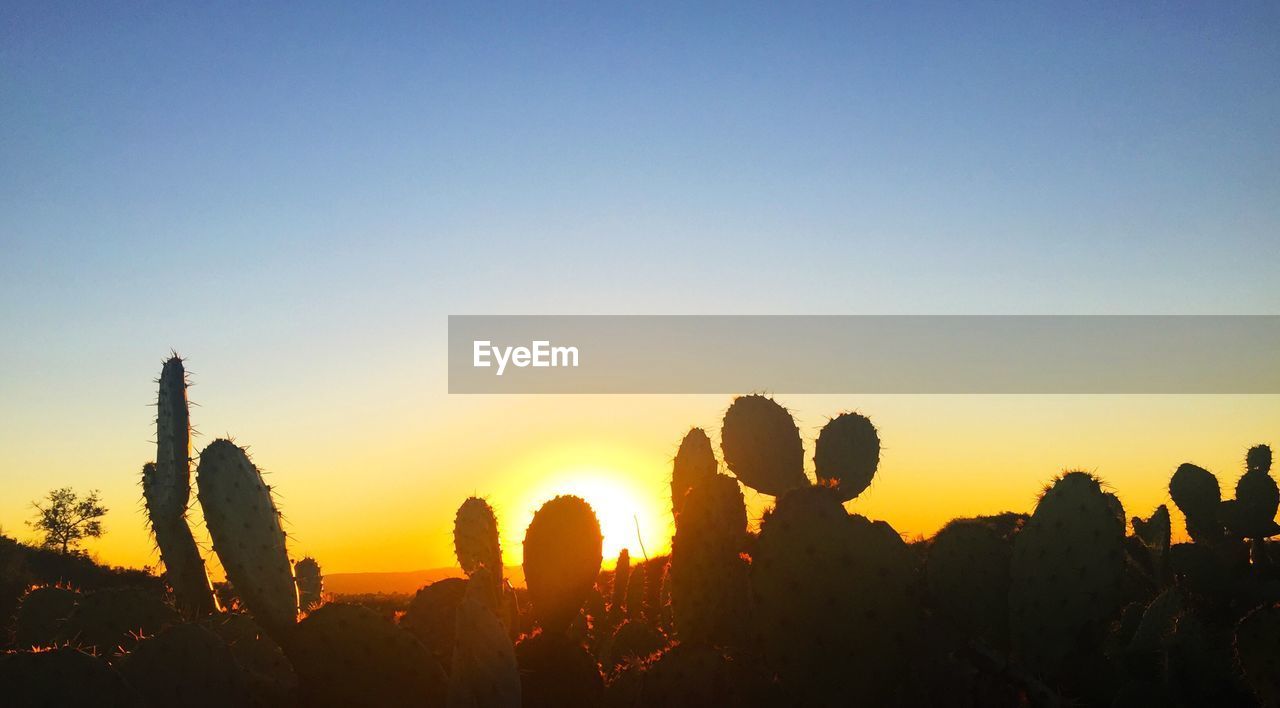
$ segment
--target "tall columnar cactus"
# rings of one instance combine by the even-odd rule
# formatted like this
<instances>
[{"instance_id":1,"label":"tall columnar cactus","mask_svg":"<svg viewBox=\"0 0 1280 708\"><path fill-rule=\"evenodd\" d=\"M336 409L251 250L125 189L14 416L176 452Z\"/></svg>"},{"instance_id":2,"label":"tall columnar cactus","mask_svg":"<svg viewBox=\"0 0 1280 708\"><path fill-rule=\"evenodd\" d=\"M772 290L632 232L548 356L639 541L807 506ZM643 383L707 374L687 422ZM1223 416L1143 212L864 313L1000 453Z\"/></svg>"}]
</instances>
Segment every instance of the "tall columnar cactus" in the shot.
<instances>
[{"instance_id":1,"label":"tall columnar cactus","mask_svg":"<svg viewBox=\"0 0 1280 708\"><path fill-rule=\"evenodd\" d=\"M672 608L677 635L683 641L697 641L723 646L734 646L744 638L745 621L749 608L749 586L747 565L740 555L746 538L746 515L743 496L736 479L718 474L694 486L689 490L682 512L683 520L677 528L672 544L671 571Z\"/></svg>"},{"instance_id":2,"label":"tall columnar cactus","mask_svg":"<svg viewBox=\"0 0 1280 708\"><path fill-rule=\"evenodd\" d=\"M622 548L616 562L611 591L609 612L610 616L616 619L621 617L626 600L626 595L631 573L631 563L628 549Z\"/></svg>"},{"instance_id":3,"label":"tall columnar cactus","mask_svg":"<svg viewBox=\"0 0 1280 708\"><path fill-rule=\"evenodd\" d=\"M269 487L244 450L229 440L219 439L207 446L201 454L197 472L198 496L213 543L213 547L229 579L256 620L268 631L279 637L297 621L298 595L286 547L286 536Z\"/></svg>"},{"instance_id":4,"label":"tall columnar cactus","mask_svg":"<svg viewBox=\"0 0 1280 708\"><path fill-rule=\"evenodd\" d=\"M1122 580L1126 563L1124 551L1124 522L1095 477L1083 472L1068 472L1055 481L1042 495L1030 520L1015 538L1011 569L1010 624L1014 649L1032 671L1048 676L1060 676L1067 659L1088 648L1100 646L1108 623L1120 605Z\"/></svg>"},{"instance_id":5,"label":"tall columnar cactus","mask_svg":"<svg viewBox=\"0 0 1280 708\"><path fill-rule=\"evenodd\" d=\"M857 497L870 485L878 467L880 455L880 441L875 427L867 417L857 413L844 413L828 422L821 431L817 440L814 458L816 476L820 484L834 487L842 500L847 501Z\"/></svg>"},{"instance_id":6,"label":"tall columnar cactus","mask_svg":"<svg viewBox=\"0 0 1280 708\"><path fill-rule=\"evenodd\" d=\"M682 440L674 460L671 485L673 517L678 524L681 509L690 486L715 475L717 471L717 462L709 438L701 428L692 428Z\"/></svg>"},{"instance_id":7,"label":"tall columnar cactus","mask_svg":"<svg viewBox=\"0 0 1280 708\"><path fill-rule=\"evenodd\" d=\"M512 643L502 622L490 607L492 582L489 569L482 566L471 576L463 599L456 611L456 641L452 656L452 667L449 678L449 706L457 708L521 708L520 677Z\"/></svg>"},{"instance_id":8,"label":"tall columnar cactus","mask_svg":"<svg viewBox=\"0 0 1280 708\"><path fill-rule=\"evenodd\" d=\"M186 374L182 360L175 355L162 366L157 405L157 450L156 463L144 465L142 476L143 493L151 527L165 567L165 576L173 590L178 608L189 617L210 614L219 609L200 553L187 522L186 513L190 498L190 423L188 407Z\"/></svg>"},{"instance_id":9,"label":"tall columnar cactus","mask_svg":"<svg viewBox=\"0 0 1280 708\"><path fill-rule=\"evenodd\" d=\"M1223 529L1218 517L1221 500L1221 493L1217 478L1209 471L1190 463L1184 463L1178 467L1170 481L1169 488L1170 496L1184 516L1188 535L1195 541L1205 543L1216 543L1222 540Z\"/></svg>"},{"instance_id":10,"label":"tall columnar cactus","mask_svg":"<svg viewBox=\"0 0 1280 708\"><path fill-rule=\"evenodd\" d=\"M793 489L779 499L774 511L763 521L750 573L755 602L754 619L760 651L779 674L788 690L796 692L799 705L859 704L882 705L898 704L918 632L913 555L890 525L845 513L838 496L824 486Z\"/></svg>"},{"instance_id":11,"label":"tall columnar cactus","mask_svg":"<svg viewBox=\"0 0 1280 708\"><path fill-rule=\"evenodd\" d=\"M742 483L764 494L778 496L793 488L806 486L808 482L803 469L803 446L799 432L789 412L775 401L762 395L737 397L725 413L721 437L722 450L725 463Z\"/></svg>"},{"instance_id":12,"label":"tall columnar cactus","mask_svg":"<svg viewBox=\"0 0 1280 708\"><path fill-rule=\"evenodd\" d=\"M496 600L502 593L503 567L498 525L494 512L486 501L477 497L470 497L461 504L455 515L454 528L454 540L455 554L461 567L468 577L473 577L480 568L488 568L487 577L490 583L490 591Z\"/></svg>"},{"instance_id":13,"label":"tall columnar cactus","mask_svg":"<svg viewBox=\"0 0 1280 708\"><path fill-rule=\"evenodd\" d=\"M324 585L323 573L319 564L314 558L306 557L294 564L295 583L298 590L300 610L309 611L319 606L322 600Z\"/></svg>"},{"instance_id":14,"label":"tall columnar cactus","mask_svg":"<svg viewBox=\"0 0 1280 708\"><path fill-rule=\"evenodd\" d=\"M602 536L598 519L590 505L578 496L563 495L546 502L535 514L526 531L523 544L523 567L534 615L544 632L561 633L567 630L579 612L592 589L602 561Z\"/></svg>"},{"instance_id":15,"label":"tall columnar cactus","mask_svg":"<svg viewBox=\"0 0 1280 708\"><path fill-rule=\"evenodd\" d=\"M647 613L646 602L648 573L651 563L645 562L638 565L631 570L627 585L625 599L626 617L637 620L644 618Z\"/></svg>"}]
</instances>

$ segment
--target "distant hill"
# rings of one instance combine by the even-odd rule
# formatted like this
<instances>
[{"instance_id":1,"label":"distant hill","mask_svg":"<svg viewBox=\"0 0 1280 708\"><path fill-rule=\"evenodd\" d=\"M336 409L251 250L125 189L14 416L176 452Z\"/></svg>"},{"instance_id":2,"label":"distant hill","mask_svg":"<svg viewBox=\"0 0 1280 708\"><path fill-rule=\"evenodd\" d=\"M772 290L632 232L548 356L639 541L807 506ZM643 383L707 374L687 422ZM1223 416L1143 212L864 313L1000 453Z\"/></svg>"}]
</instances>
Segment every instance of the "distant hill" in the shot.
<instances>
[{"instance_id":1,"label":"distant hill","mask_svg":"<svg viewBox=\"0 0 1280 708\"><path fill-rule=\"evenodd\" d=\"M333 573L324 575L325 591L337 595L346 595L380 593L412 594L425 585L446 578L463 576L461 569L454 567L412 571L394 572ZM525 583L521 566L509 566L504 569L505 575L514 586L521 586Z\"/></svg>"}]
</instances>

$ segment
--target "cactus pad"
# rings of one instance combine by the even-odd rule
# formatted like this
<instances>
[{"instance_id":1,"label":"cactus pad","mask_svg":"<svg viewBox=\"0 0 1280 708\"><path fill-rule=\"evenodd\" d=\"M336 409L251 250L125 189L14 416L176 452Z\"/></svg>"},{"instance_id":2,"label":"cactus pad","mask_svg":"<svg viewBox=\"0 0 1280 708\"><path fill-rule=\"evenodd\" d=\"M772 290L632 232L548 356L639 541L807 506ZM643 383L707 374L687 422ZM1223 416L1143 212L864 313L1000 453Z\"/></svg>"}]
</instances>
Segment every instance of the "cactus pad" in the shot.
<instances>
[{"instance_id":1,"label":"cactus pad","mask_svg":"<svg viewBox=\"0 0 1280 708\"><path fill-rule=\"evenodd\" d=\"M524 555L523 566L534 614L540 625L549 632L561 632L567 629L579 612L594 584L601 564L603 539L598 520L590 505L578 496L558 496L544 504L535 514L526 531L523 545Z\"/></svg>"},{"instance_id":2,"label":"cactus pad","mask_svg":"<svg viewBox=\"0 0 1280 708\"><path fill-rule=\"evenodd\" d=\"M805 486L809 483L803 470L803 446L799 432L789 412L772 399L758 394L736 398L725 414L721 437L722 450L725 463L741 482L761 493L777 496L793 488Z\"/></svg>"},{"instance_id":3,"label":"cactus pad","mask_svg":"<svg viewBox=\"0 0 1280 708\"><path fill-rule=\"evenodd\" d=\"M842 501L854 499L870 485L878 467L880 455L880 441L875 427L867 417L857 413L844 413L828 422L821 431L816 443L814 459L816 476L820 484L835 487Z\"/></svg>"}]
</instances>

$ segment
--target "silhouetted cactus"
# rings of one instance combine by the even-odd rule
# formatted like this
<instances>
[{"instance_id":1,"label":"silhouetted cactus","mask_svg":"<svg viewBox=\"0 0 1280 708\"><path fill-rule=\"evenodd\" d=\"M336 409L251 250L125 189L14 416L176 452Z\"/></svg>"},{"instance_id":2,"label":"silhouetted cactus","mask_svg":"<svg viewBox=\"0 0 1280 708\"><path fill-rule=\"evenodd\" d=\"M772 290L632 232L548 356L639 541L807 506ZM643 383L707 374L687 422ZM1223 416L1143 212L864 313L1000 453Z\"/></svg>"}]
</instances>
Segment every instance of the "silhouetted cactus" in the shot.
<instances>
[{"instance_id":1,"label":"silhouetted cactus","mask_svg":"<svg viewBox=\"0 0 1280 708\"><path fill-rule=\"evenodd\" d=\"M489 569L482 566L475 571L468 582L465 595L456 612L456 642L453 650L448 692L450 708L521 708L520 677L513 647L505 627L493 610L492 582Z\"/></svg>"},{"instance_id":2,"label":"silhouetted cactus","mask_svg":"<svg viewBox=\"0 0 1280 708\"><path fill-rule=\"evenodd\" d=\"M74 648L65 647L47 651L0 653L0 702L7 706L23 707L32 706L92 706L106 708L140 708L143 704L139 696L107 661Z\"/></svg>"},{"instance_id":3,"label":"silhouetted cactus","mask_svg":"<svg viewBox=\"0 0 1280 708\"><path fill-rule=\"evenodd\" d=\"M299 606L302 611L309 611L319 606L321 602L324 589L324 578L320 565L314 558L306 557L294 564L294 575L299 597Z\"/></svg>"},{"instance_id":4,"label":"silhouetted cactus","mask_svg":"<svg viewBox=\"0 0 1280 708\"><path fill-rule=\"evenodd\" d=\"M364 607L329 602L296 625L284 647L299 679L299 703L306 706L344 708L355 706L444 705L447 698L447 679L438 662L416 638Z\"/></svg>"},{"instance_id":5,"label":"silhouetted cactus","mask_svg":"<svg viewBox=\"0 0 1280 708\"><path fill-rule=\"evenodd\" d=\"M253 704L247 675L223 640L216 634L196 624L179 624L141 641L120 664L120 672L151 706L181 706L219 708L227 706L247 706Z\"/></svg>"},{"instance_id":6,"label":"silhouetted cactus","mask_svg":"<svg viewBox=\"0 0 1280 708\"><path fill-rule=\"evenodd\" d=\"M219 636L228 647L239 665L244 669L252 698L252 704L257 708L268 708L295 705L298 686L298 681L291 664L278 644L267 635L264 630L244 614L227 613L208 618L204 623L206 627Z\"/></svg>"},{"instance_id":7,"label":"silhouetted cactus","mask_svg":"<svg viewBox=\"0 0 1280 708\"><path fill-rule=\"evenodd\" d=\"M625 663L642 661L659 652L667 645L667 638L662 632L644 621L636 619L623 621L604 645L601 655L601 663L610 670Z\"/></svg>"},{"instance_id":8,"label":"silhouetted cactus","mask_svg":"<svg viewBox=\"0 0 1280 708\"><path fill-rule=\"evenodd\" d=\"M471 578L480 567L489 568L490 591L496 599L502 593L503 568L498 526L495 514L487 502L477 497L470 497L461 504L455 515L454 528L454 541L455 553L461 568Z\"/></svg>"},{"instance_id":9,"label":"silhouetted cactus","mask_svg":"<svg viewBox=\"0 0 1280 708\"><path fill-rule=\"evenodd\" d=\"M1252 539L1262 539L1280 534L1280 528L1274 520L1280 503L1280 490L1269 473L1271 465L1271 452L1268 446L1260 445L1250 449L1246 457L1246 470L1237 483L1235 490L1235 499L1222 502L1219 513L1226 526L1235 536Z\"/></svg>"},{"instance_id":10,"label":"silhouetted cactus","mask_svg":"<svg viewBox=\"0 0 1280 708\"><path fill-rule=\"evenodd\" d=\"M738 708L749 708L779 705L779 694L770 679L769 672L762 667L745 664L740 658L731 658L719 650L698 643L681 643L668 649L649 665L642 676L638 706L661 706L665 708L701 708L707 706L734 706ZM809 705L799 698L795 705ZM852 698L841 703L853 705Z\"/></svg>"},{"instance_id":11,"label":"silhouetted cactus","mask_svg":"<svg viewBox=\"0 0 1280 708\"><path fill-rule=\"evenodd\" d=\"M628 549L623 548L619 553L615 566L611 587L609 613L615 624L623 618L625 611L626 595L631 573L630 555Z\"/></svg>"},{"instance_id":12,"label":"silhouetted cactus","mask_svg":"<svg viewBox=\"0 0 1280 708\"><path fill-rule=\"evenodd\" d=\"M544 504L535 514L526 531L523 546L524 555L523 566L535 617L546 633L564 632L577 616L594 584L602 559L603 539L598 521L590 505L578 496L558 496Z\"/></svg>"},{"instance_id":13,"label":"silhouetted cactus","mask_svg":"<svg viewBox=\"0 0 1280 708\"><path fill-rule=\"evenodd\" d=\"M725 464L742 483L762 493L777 496L793 488L805 486L809 483L803 470L803 446L799 432L789 412L772 399L759 395L737 397L725 413L721 437L721 443Z\"/></svg>"},{"instance_id":14,"label":"silhouetted cactus","mask_svg":"<svg viewBox=\"0 0 1280 708\"><path fill-rule=\"evenodd\" d=\"M937 612L962 631L964 635L983 639L993 647L1002 647L1007 644L1009 611L1010 567L1013 545L989 526L978 520L961 519L951 521L938 532L929 544L926 568L926 577L931 603Z\"/></svg>"},{"instance_id":15,"label":"silhouetted cactus","mask_svg":"<svg viewBox=\"0 0 1280 708\"><path fill-rule=\"evenodd\" d=\"M1251 689L1261 705L1272 708L1280 705L1280 605L1258 607L1242 618L1234 632L1234 650L1239 665Z\"/></svg>"},{"instance_id":16,"label":"silhouetted cactus","mask_svg":"<svg viewBox=\"0 0 1280 708\"><path fill-rule=\"evenodd\" d=\"M747 564L741 557L747 522L743 496L736 479L718 474L691 487L683 506L682 519L673 539L670 570L673 618L677 635L684 641L699 641L722 646L736 644L745 637L746 622L749 616L749 585Z\"/></svg>"},{"instance_id":17,"label":"silhouetted cactus","mask_svg":"<svg viewBox=\"0 0 1280 708\"><path fill-rule=\"evenodd\" d=\"M681 441L678 451L674 459L671 486L673 516L678 526L681 508L689 488L699 482L715 475L717 471L717 463L709 438L701 428L692 428Z\"/></svg>"},{"instance_id":18,"label":"silhouetted cactus","mask_svg":"<svg viewBox=\"0 0 1280 708\"><path fill-rule=\"evenodd\" d=\"M1170 496L1183 514L1188 534L1194 540L1205 543L1216 543L1222 540L1223 529L1218 517L1221 494L1217 478L1207 470L1190 463L1184 463L1178 467L1171 479L1169 487Z\"/></svg>"},{"instance_id":19,"label":"silhouetted cactus","mask_svg":"<svg viewBox=\"0 0 1280 708\"><path fill-rule=\"evenodd\" d=\"M637 565L630 572L625 595L625 606L626 616L632 619L642 619L648 616L648 611L646 607L647 586L650 563L646 562Z\"/></svg>"},{"instance_id":20,"label":"silhouetted cactus","mask_svg":"<svg viewBox=\"0 0 1280 708\"><path fill-rule=\"evenodd\" d=\"M918 607L912 553L890 525L847 514L833 490L821 486L793 489L780 498L773 512L763 521L751 573L759 648L766 660L777 670L786 688L801 704L822 705L843 701L871 705L893 704L907 676L907 664L916 640Z\"/></svg>"},{"instance_id":21,"label":"silhouetted cactus","mask_svg":"<svg viewBox=\"0 0 1280 708\"><path fill-rule=\"evenodd\" d=\"M1044 491L1028 524L1015 536L1009 597L1013 648L1030 669L1046 676L1061 676L1067 660L1101 647L1107 624L1120 606L1122 579L1125 567L1123 516L1117 517L1113 502L1103 492L1097 479L1084 472L1068 472Z\"/></svg>"},{"instance_id":22,"label":"silhouetted cactus","mask_svg":"<svg viewBox=\"0 0 1280 708\"><path fill-rule=\"evenodd\" d=\"M563 708L567 706L593 708L603 703L604 683L597 662L580 644L559 633L544 630L520 640L514 649L520 670L522 703L525 708Z\"/></svg>"},{"instance_id":23,"label":"silhouetted cactus","mask_svg":"<svg viewBox=\"0 0 1280 708\"><path fill-rule=\"evenodd\" d=\"M280 637L297 621L298 595L286 547L286 537L270 490L244 450L229 440L219 439L207 446L201 454L197 474L198 496L214 548L228 577L246 606L260 625Z\"/></svg>"},{"instance_id":24,"label":"silhouetted cactus","mask_svg":"<svg viewBox=\"0 0 1280 708\"><path fill-rule=\"evenodd\" d=\"M421 588L416 592L400 622L400 627L414 635L423 643L442 666L451 666L456 628L456 613L467 589L467 580L459 578L447 578L435 582Z\"/></svg>"},{"instance_id":25,"label":"silhouetted cactus","mask_svg":"<svg viewBox=\"0 0 1280 708\"><path fill-rule=\"evenodd\" d=\"M876 429L868 418L858 413L844 413L829 421L822 429L816 442L814 459L816 476L820 484L835 488L842 502L854 499L870 485L879 464L880 442Z\"/></svg>"},{"instance_id":26,"label":"silhouetted cactus","mask_svg":"<svg viewBox=\"0 0 1280 708\"><path fill-rule=\"evenodd\" d=\"M109 655L132 648L139 637L150 635L178 622L180 618L175 610L164 602L158 594L137 588L110 588L82 594L70 616L62 623L59 640L71 643L101 655Z\"/></svg>"},{"instance_id":27,"label":"silhouetted cactus","mask_svg":"<svg viewBox=\"0 0 1280 708\"><path fill-rule=\"evenodd\" d=\"M177 607L186 616L195 617L212 613L219 609L199 550L187 522L186 514L190 499L190 421L188 407L186 374L181 358L174 356L165 362L160 376L157 406L157 454L155 463L143 465L142 486L151 529L165 567L165 578L173 589Z\"/></svg>"},{"instance_id":28,"label":"silhouetted cactus","mask_svg":"<svg viewBox=\"0 0 1280 708\"><path fill-rule=\"evenodd\" d=\"M20 600L14 623L14 645L21 649L50 646L57 642L63 622L71 615L81 594L68 588L56 586L42 586L29 589Z\"/></svg>"}]
</instances>

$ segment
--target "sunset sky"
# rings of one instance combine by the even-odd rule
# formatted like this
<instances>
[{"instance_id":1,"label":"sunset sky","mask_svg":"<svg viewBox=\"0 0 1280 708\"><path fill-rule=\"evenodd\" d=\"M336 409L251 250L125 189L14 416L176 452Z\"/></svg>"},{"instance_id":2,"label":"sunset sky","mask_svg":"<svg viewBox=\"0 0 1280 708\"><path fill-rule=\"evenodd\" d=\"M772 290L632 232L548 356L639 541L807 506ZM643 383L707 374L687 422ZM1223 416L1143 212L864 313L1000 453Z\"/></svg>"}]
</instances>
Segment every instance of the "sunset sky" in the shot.
<instances>
[{"instance_id":1,"label":"sunset sky","mask_svg":"<svg viewBox=\"0 0 1280 708\"><path fill-rule=\"evenodd\" d=\"M538 504L558 492L579 492L602 508L609 554L632 542L636 514L651 554L666 549L671 456L690 425L706 426L716 442L729 396L450 396L445 392L447 314L1274 314L1280 311L1280 10L1275 3L1170 5L900 4L882 7L648 4L629 8L389 4L384 7L25 3L0 12L0 527L27 539L28 503L53 487L100 488L110 509L105 537L86 546L108 563L155 563L140 507L139 467L153 457L154 380L170 348L189 358L197 449L224 434L248 445L278 491L296 556L315 555L328 571L406 570L450 565L452 512L468 494L488 496L501 516L507 563L519 563L524 524ZM797 416L808 450L826 417L851 408L872 416L886 445L877 482L849 509L890 521L903 534L930 533L952 516L1030 509L1041 486L1064 467L1096 471L1134 513L1149 514L1178 463L1194 460L1232 487L1249 444L1280 441L1280 396L793 396L777 392ZM768 500L747 492L756 515Z\"/></svg>"}]
</instances>

